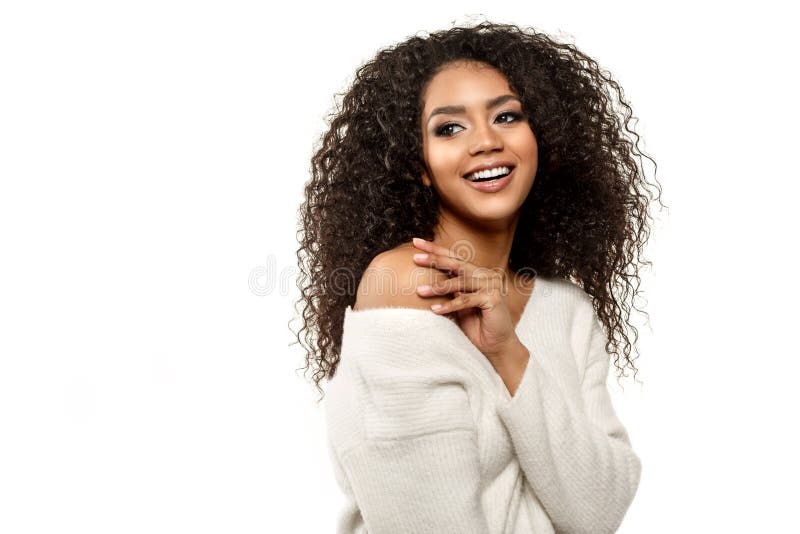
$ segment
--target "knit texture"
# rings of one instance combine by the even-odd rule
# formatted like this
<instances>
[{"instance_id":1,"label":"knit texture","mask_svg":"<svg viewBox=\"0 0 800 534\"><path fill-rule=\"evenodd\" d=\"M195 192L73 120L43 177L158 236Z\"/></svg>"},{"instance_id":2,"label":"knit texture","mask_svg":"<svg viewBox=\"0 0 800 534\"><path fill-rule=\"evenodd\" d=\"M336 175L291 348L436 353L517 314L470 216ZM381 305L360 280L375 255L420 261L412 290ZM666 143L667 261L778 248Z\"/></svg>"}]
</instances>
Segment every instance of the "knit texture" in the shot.
<instances>
[{"instance_id":1,"label":"knit texture","mask_svg":"<svg viewBox=\"0 0 800 534\"><path fill-rule=\"evenodd\" d=\"M637 491L642 464L613 408L606 383L611 365L601 324L586 293L571 281L538 277L515 331L532 355L513 398L491 364L451 319L426 310L407 308L346 309L340 359L335 376L328 381L324 404L329 451L334 475L346 499L337 524L337 534L459 533L464 534L615 533Z\"/></svg>"}]
</instances>

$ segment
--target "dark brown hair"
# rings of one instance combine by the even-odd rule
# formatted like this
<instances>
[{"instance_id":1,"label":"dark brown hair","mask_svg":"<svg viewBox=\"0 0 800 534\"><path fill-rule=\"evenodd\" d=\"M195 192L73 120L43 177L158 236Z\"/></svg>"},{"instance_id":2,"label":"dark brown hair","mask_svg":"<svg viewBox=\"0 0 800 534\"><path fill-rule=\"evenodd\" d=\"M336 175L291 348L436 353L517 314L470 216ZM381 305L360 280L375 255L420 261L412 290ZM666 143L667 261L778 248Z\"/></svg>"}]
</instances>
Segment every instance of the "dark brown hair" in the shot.
<instances>
[{"instance_id":1,"label":"dark brown hair","mask_svg":"<svg viewBox=\"0 0 800 534\"><path fill-rule=\"evenodd\" d=\"M512 270L534 270L538 275L570 279L590 295L607 335L606 347L622 377L626 366L637 372L630 354L639 334L628 319L640 283L639 274L642 251L649 234L649 206L655 188L660 203L660 185L647 183L642 169L638 135L628 126L633 114L617 82L593 60L570 44L562 44L531 28L485 22L413 37L381 51L357 70L353 84L337 104L312 159L312 177L305 187L305 200L299 210L298 284L301 294L303 327L295 334L306 351L305 370L313 370L313 380L321 394L320 380L334 376L339 358L345 307L354 304L359 280L374 256L418 236L431 240L438 217L438 198L422 184L421 93L427 82L446 64L460 59L487 63L503 73L518 96L538 143L539 165L532 189L522 207L508 263ZM627 325L636 335L632 343L625 330Z\"/></svg>"}]
</instances>

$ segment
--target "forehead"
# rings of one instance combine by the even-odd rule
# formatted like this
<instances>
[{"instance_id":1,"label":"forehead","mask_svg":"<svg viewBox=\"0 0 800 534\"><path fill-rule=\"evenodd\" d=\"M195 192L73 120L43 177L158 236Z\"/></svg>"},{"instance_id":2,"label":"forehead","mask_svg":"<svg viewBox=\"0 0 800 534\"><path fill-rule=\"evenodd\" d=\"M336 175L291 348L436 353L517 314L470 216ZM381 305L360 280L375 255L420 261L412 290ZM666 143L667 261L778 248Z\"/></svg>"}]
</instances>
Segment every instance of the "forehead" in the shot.
<instances>
[{"instance_id":1,"label":"forehead","mask_svg":"<svg viewBox=\"0 0 800 534\"><path fill-rule=\"evenodd\" d=\"M462 105L469 106L483 104L487 99L501 94L514 93L511 89L507 79L502 73L495 68L485 64L461 62L449 65L435 75L429 82L422 94L425 113L435 107L447 105Z\"/></svg>"}]
</instances>

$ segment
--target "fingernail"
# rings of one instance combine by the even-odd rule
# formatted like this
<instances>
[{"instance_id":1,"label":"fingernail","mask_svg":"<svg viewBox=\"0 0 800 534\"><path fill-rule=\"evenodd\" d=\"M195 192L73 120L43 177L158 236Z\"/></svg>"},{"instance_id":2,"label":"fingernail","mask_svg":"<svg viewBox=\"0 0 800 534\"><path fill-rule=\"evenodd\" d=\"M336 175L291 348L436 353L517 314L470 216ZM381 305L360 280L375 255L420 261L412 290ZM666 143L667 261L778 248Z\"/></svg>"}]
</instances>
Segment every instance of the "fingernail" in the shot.
<instances>
[{"instance_id":1,"label":"fingernail","mask_svg":"<svg viewBox=\"0 0 800 534\"><path fill-rule=\"evenodd\" d=\"M416 260L423 260L428 258L428 255L425 253L421 253L417 254L414 254L413 258Z\"/></svg>"},{"instance_id":2,"label":"fingernail","mask_svg":"<svg viewBox=\"0 0 800 534\"><path fill-rule=\"evenodd\" d=\"M440 304L435 304L431 306L431 309L435 311L436 310L440 309L443 306Z\"/></svg>"},{"instance_id":3,"label":"fingernail","mask_svg":"<svg viewBox=\"0 0 800 534\"><path fill-rule=\"evenodd\" d=\"M429 291L431 290L431 286L429 285L421 285L416 289L423 291Z\"/></svg>"}]
</instances>

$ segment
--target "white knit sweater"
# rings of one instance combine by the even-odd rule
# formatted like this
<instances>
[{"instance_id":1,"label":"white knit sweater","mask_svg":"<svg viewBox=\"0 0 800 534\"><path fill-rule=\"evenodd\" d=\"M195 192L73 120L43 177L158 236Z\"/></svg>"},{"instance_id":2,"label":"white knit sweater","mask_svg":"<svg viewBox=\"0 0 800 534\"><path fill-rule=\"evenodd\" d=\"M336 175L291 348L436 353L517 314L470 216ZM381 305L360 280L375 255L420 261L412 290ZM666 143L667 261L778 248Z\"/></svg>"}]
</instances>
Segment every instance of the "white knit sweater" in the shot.
<instances>
[{"instance_id":1,"label":"white knit sweater","mask_svg":"<svg viewBox=\"0 0 800 534\"><path fill-rule=\"evenodd\" d=\"M337 533L401 534L410 533L506 534L523 533L609 533L617 530L638 488L642 466L612 406L606 385L610 364L603 332L588 295L571 281L538 277L515 331L532 356L513 398L488 360L449 318L422 309L400 308L346 309L340 361L334 377L328 381L324 403L329 449L335 477L347 500L337 524Z\"/></svg>"}]
</instances>

